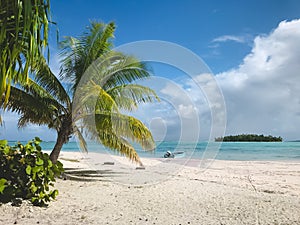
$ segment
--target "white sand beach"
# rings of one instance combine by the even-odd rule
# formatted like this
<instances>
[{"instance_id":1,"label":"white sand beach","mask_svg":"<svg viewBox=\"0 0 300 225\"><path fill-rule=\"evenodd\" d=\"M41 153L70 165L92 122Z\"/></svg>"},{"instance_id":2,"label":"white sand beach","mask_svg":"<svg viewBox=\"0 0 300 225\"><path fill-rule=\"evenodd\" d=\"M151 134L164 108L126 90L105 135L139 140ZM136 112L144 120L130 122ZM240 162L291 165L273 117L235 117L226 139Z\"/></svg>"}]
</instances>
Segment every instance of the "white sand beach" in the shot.
<instances>
[{"instance_id":1,"label":"white sand beach","mask_svg":"<svg viewBox=\"0 0 300 225\"><path fill-rule=\"evenodd\" d=\"M86 156L76 152L62 152L60 158L66 169L66 180L58 179L55 186L59 191L58 199L50 203L48 207L34 207L25 201L19 208L6 204L0 205L0 224L178 224L296 224L300 224L300 162L232 161L207 161L199 167L200 161L194 160L187 162L175 160L142 159L146 169L136 169L136 165L121 157L95 153L90 153Z\"/></svg>"}]
</instances>

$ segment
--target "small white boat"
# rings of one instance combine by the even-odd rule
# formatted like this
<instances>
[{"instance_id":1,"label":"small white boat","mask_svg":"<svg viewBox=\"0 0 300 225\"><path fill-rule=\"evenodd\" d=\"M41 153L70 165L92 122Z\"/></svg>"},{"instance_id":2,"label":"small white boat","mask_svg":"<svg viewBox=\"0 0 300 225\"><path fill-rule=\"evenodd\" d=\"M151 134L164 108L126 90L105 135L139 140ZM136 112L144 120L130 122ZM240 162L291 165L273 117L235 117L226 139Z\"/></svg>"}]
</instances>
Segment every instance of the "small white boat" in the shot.
<instances>
[{"instance_id":1,"label":"small white boat","mask_svg":"<svg viewBox=\"0 0 300 225\"><path fill-rule=\"evenodd\" d=\"M168 151L164 154L164 158L179 158L184 157L185 153L184 151L178 151L174 152Z\"/></svg>"}]
</instances>

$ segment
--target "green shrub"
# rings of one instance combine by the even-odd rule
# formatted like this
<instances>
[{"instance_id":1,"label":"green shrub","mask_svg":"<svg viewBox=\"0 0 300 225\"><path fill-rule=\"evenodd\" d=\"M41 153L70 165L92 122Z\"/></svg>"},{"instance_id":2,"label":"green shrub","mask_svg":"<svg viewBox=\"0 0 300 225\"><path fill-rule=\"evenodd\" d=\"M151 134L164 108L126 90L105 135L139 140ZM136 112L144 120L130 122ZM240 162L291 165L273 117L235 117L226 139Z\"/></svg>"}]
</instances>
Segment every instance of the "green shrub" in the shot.
<instances>
[{"instance_id":1,"label":"green shrub","mask_svg":"<svg viewBox=\"0 0 300 225\"><path fill-rule=\"evenodd\" d=\"M40 146L41 141L37 136L34 140L30 141L25 145L19 143L15 146L11 147L6 140L0 141L0 202L6 202L13 201L17 199L30 199L34 205L44 205L52 199L55 199L58 193L58 190L50 190L50 186L54 186L56 176L60 176L63 171L62 165L59 161L55 164L52 163L47 153L43 153Z\"/></svg>"}]
</instances>

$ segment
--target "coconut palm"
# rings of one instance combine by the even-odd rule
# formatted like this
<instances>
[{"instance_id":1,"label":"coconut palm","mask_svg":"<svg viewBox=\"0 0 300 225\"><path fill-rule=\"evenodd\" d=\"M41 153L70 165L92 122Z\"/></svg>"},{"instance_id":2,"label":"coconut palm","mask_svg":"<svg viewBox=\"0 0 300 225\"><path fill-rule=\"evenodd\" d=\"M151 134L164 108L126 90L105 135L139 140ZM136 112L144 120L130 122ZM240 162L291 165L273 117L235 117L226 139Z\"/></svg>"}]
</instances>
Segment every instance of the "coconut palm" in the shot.
<instances>
[{"instance_id":1,"label":"coconut palm","mask_svg":"<svg viewBox=\"0 0 300 225\"><path fill-rule=\"evenodd\" d=\"M42 49L48 45L49 6L49 0L0 0L0 77L0 96L4 93L6 93L5 101L7 102L10 90L10 86L11 82L27 82L28 76L28 71L36 69L37 63L43 54Z\"/></svg>"},{"instance_id":2,"label":"coconut palm","mask_svg":"<svg viewBox=\"0 0 300 225\"><path fill-rule=\"evenodd\" d=\"M154 149L154 143L151 133L143 123L136 118L123 114L123 110L132 111L142 102L151 102L158 99L154 91L147 87L136 84L134 81L149 77L150 75L146 66L134 57L111 51L113 34L115 29L114 23L105 24L101 23L92 23L86 32L79 38L66 38L61 45L61 62L60 77L64 84L55 76L44 61L40 63L39 68L33 79L29 79L28 83L24 85L12 86L7 108L20 114L18 125L22 127L30 123L45 125L57 131L57 138L55 146L50 155L51 160L55 163L63 145L69 141L71 135L76 135L84 151L88 151L85 137L98 141L108 148L115 150L128 157L133 161L141 163L140 159L132 145L131 141L139 143L145 149Z\"/></svg>"}]
</instances>

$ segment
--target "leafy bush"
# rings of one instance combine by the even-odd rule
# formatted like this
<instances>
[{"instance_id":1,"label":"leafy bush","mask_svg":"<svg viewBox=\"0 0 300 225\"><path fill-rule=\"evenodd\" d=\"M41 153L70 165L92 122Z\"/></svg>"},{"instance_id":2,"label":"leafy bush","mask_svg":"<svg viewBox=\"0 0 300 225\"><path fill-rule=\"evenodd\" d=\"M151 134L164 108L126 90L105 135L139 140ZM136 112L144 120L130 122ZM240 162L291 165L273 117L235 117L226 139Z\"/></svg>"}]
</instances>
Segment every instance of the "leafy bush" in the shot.
<instances>
[{"instance_id":1,"label":"leafy bush","mask_svg":"<svg viewBox=\"0 0 300 225\"><path fill-rule=\"evenodd\" d=\"M55 178L60 175L63 171L62 165L59 161L55 164L52 163L47 153L43 153L40 146L41 141L37 136L34 140L30 141L25 145L19 143L15 146L11 147L6 140L0 141L0 202L6 202L13 201L16 199L30 199L34 205L43 205L56 197L58 193L58 190L50 190L50 186L54 186Z\"/></svg>"}]
</instances>

